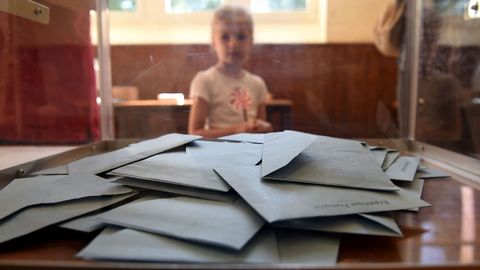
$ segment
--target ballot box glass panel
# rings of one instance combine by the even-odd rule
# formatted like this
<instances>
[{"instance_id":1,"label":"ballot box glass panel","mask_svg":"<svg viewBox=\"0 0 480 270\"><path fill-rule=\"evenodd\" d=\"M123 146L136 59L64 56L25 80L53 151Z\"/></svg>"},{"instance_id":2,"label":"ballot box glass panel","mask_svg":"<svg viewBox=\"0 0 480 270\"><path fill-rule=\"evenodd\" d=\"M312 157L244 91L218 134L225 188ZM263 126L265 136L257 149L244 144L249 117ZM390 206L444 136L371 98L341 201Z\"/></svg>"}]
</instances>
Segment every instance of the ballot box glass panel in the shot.
<instances>
[{"instance_id":1,"label":"ballot box glass panel","mask_svg":"<svg viewBox=\"0 0 480 270\"><path fill-rule=\"evenodd\" d=\"M479 158L480 144L479 138L480 108L480 44L479 31L480 21L478 17L478 4L474 1L423 1L422 8L422 18L420 22L419 52L418 65L418 93L416 103L416 122L415 139L435 145L474 157Z\"/></svg>"},{"instance_id":2,"label":"ballot box glass panel","mask_svg":"<svg viewBox=\"0 0 480 270\"><path fill-rule=\"evenodd\" d=\"M0 239L11 237L4 229L34 231L0 243L0 268L11 269L363 269L480 269L480 235L479 97L480 70L478 1L407 0L403 15L404 33L395 53L387 55L379 51L372 35L391 1L377 0L305 0L283 1L255 0L169 1L145 0L0 0L0 195L11 183L32 184L50 196L27 189L31 196L13 196L0 209ZM238 4L250 9L254 23L253 44L243 68L260 77L269 92L264 101L266 117L275 134L249 136L254 142L229 138L200 138L187 134L190 114L195 101L190 94L192 79L217 64L218 59L212 41L212 18L214 10L223 4ZM228 226L232 233L201 240L194 232L203 224L177 222L172 226L177 234L161 231L160 222L151 228L143 224L124 232L136 235L120 245L110 244L97 250L106 257L94 258L79 253L101 234L98 228L89 232L72 229L73 218L87 217L80 226L114 224L107 216L90 217L79 215L53 221L50 217L75 212L78 205L93 199L103 203L118 194L80 196L59 202L50 199L100 186L119 193L132 188L132 198L88 213L96 214L139 199L146 203L153 198L203 201L192 206L235 204L256 218L249 240L236 251L221 240L235 240L244 234L240 226ZM379 213L366 206L390 205L390 201L377 198L404 196L422 206L386 210ZM191 207L180 209L162 207L161 221L199 216ZM286 206L276 191L259 193L253 188L264 184L279 188L292 203ZM221 233L223 214L207 209L212 218L206 220ZM311 213L319 209L331 210L316 221L319 227L300 228L299 224L319 218ZM312 234L337 241L321 251ZM127 222L148 222L149 218L133 210ZM272 257L263 262L242 260L245 254ZM260 238L276 248L255 253ZM71 187L85 179L100 182L77 189ZM149 248L159 243L175 245L161 252ZM5 214L14 202L27 202L13 213ZM237 169L244 153L253 164ZM37 183L46 179L60 184L45 188ZM216 150L202 155L201 147L216 144ZM328 263L320 262L321 257L330 253L337 256ZM211 162L228 163L234 161L234 166L209 167ZM155 230L160 237L154 240L145 235L146 230ZM353 191L375 194L361 201ZM282 165L265 174L272 159ZM250 104L248 97L239 102L233 96L231 104ZM364 211L351 214L348 209L365 206ZM229 169L235 172L232 183L227 181ZM341 223L347 215L358 223ZM263 238L270 229L276 231L272 238ZM412 172L406 179L400 179L404 170ZM331 191L314 196L321 187ZM39 208L45 214L31 218ZM45 201L30 203L37 195ZM104 231L105 240L116 233ZM133 226L119 221L114 226ZM292 153L288 161L278 158ZM64 184L71 176L76 183ZM126 256L115 258L117 250ZM289 242L300 238L295 246ZM357 185L356 178L366 182Z\"/></svg>"},{"instance_id":3,"label":"ballot box glass panel","mask_svg":"<svg viewBox=\"0 0 480 270\"><path fill-rule=\"evenodd\" d=\"M91 29L96 27L96 21L92 20L91 14L95 12L95 1L2 1L0 14L0 144L54 145L69 144L81 145L100 139L100 119L97 81L99 66L96 56L96 47L92 40Z\"/></svg>"}]
</instances>

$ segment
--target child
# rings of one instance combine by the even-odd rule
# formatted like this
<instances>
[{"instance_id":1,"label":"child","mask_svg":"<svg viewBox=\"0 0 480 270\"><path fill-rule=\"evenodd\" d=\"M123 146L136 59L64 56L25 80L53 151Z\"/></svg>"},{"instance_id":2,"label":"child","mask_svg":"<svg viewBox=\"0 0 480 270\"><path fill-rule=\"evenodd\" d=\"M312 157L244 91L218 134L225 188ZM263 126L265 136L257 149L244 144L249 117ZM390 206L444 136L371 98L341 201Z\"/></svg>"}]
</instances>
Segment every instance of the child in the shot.
<instances>
[{"instance_id":1,"label":"child","mask_svg":"<svg viewBox=\"0 0 480 270\"><path fill-rule=\"evenodd\" d=\"M263 79L243 69L243 66L247 60L253 43L253 21L251 16L244 8L229 6L225 6L215 11L212 26L212 46L218 58L217 64L204 71L200 71L192 81L190 89L190 97L194 99L189 118L189 133L200 135L206 138L214 138L226 135L245 132L250 133L261 133L273 131L271 125L265 121L266 115L265 102L269 94Z\"/></svg>"}]
</instances>

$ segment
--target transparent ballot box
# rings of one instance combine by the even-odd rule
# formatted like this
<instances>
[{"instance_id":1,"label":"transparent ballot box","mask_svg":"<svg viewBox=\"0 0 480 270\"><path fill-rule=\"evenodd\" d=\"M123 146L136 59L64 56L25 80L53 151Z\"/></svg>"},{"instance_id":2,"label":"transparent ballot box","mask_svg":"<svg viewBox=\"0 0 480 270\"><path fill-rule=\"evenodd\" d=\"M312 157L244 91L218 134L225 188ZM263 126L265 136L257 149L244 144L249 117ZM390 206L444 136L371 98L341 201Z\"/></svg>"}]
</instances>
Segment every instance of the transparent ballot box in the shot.
<instances>
[{"instance_id":1,"label":"transparent ballot box","mask_svg":"<svg viewBox=\"0 0 480 270\"><path fill-rule=\"evenodd\" d=\"M439 269L480 269L480 167L480 12L477 0L359 0L355 1L333 0L211 0L207 1L155 0L3 0L0 4L0 266L6 269ZM216 129L215 103L227 102L237 125L216 137L207 132ZM223 6L245 9L249 13L219 14L214 11ZM210 87L233 92L218 98ZM199 125L193 120L199 114L206 117ZM247 125L268 124L265 130Z\"/></svg>"}]
</instances>

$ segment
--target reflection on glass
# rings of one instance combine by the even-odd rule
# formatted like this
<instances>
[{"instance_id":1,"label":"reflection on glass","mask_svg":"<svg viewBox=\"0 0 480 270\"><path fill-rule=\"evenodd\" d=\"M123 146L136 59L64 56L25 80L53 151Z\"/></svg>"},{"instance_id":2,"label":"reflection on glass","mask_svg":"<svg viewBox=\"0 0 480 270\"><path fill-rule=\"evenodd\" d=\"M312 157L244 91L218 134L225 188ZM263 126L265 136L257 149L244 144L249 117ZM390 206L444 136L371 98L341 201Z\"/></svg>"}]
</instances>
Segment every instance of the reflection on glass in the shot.
<instances>
[{"instance_id":1,"label":"reflection on glass","mask_svg":"<svg viewBox=\"0 0 480 270\"><path fill-rule=\"evenodd\" d=\"M426 221L422 222L421 227L426 230L428 230L428 233L426 233L422 234L422 242L425 243L434 243L436 239L435 238L436 234L434 233L438 232L438 228L436 227L436 223L428 220L429 221Z\"/></svg>"},{"instance_id":2,"label":"reflection on glass","mask_svg":"<svg viewBox=\"0 0 480 270\"><path fill-rule=\"evenodd\" d=\"M462 219L461 236L462 242L469 243L475 240L475 209L474 192L473 188L466 186L461 186L461 197L462 215Z\"/></svg>"},{"instance_id":3,"label":"reflection on glass","mask_svg":"<svg viewBox=\"0 0 480 270\"><path fill-rule=\"evenodd\" d=\"M475 261L474 256L475 258L475 246L472 244L463 244L460 248L460 256L459 261L462 263L471 263Z\"/></svg>"},{"instance_id":4,"label":"reflection on glass","mask_svg":"<svg viewBox=\"0 0 480 270\"><path fill-rule=\"evenodd\" d=\"M274 11L298 11L306 9L306 0L251 0L251 8L253 12L260 13L266 13Z\"/></svg>"},{"instance_id":5,"label":"reflection on glass","mask_svg":"<svg viewBox=\"0 0 480 270\"><path fill-rule=\"evenodd\" d=\"M50 20L48 24L41 24L15 15L8 12L0 12L0 142L22 144L73 144L86 143L99 139L99 114L96 102L97 92L95 83L94 56L95 49L91 42L90 29L90 10L96 6L94 1L45 0L41 3L50 9Z\"/></svg>"},{"instance_id":6,"label":"reflection on glass","mask_svg":"<svg viewBox=\"0 0 480 270\"><path fill-rule=\"evenodd\" d=\"M443 247L427 246L422 246L420 250L420 262L427 263L441 263L446 261L445 251L444 251Z\"/></svg>"},{"instance_id":7,"label":"reflection on glass","mask_svg":"<svg viewBox=\"0 0 480 270\"><path fill-rule=\"evenodd\" d=\"M480 105L476 101L480 96L479 86L480 50L480 19L465 19L464 15L470 6L468 0L459 1L453 0L424 1L423 9L422 30L420 48L418 94L417 124L416 139L458 152L478 157L480 152Z\"/></svg>"},{"instance_id":8,"label":"reflection on glass","mask_svg":"<svg viewBox=\"0 0 480 270\"><path fill-rule=\"evenodd\" d=\"M474 192L473 188L466 186L461 186L461 202L462 212L461 235L461 240L462 242L460 248L460 261L464 263L469 263L474 261L475 247L474 245L476 228L475 219L475 207Z\"/></svg>"},{"instance_id":9,"label":"reflection on glass","mask_svg":"<svg viewBox=\"0 0 480 270\"><path fill-rule=\"evenodd\" d=\"M206 11L210 11L215 9L222 5L224 1L222 0L166 0L165 3L165 10L169 13L179 14Z\"/></svg>"},{"instance_id":10,"label":"reflection on glass","mask_svg":"<svg viewBox=\"0 0 480 270\"><path fill-rule=\"evenodd\" d=\"M127 11L131 12L136 10L136 6L137 6L136 0L109 0L109 9L112 11Z\"/></svg>"},{"instance_id":11,"label":"reflection on glass","mask_svg":"<svg viewBox=\"0 0 480 270\"><path fill-rule=\"evenodd\" d=\"M398 137L398 124L396 112L395 91L397 71L396 59L382 56L371 43L373 24L385 5L385 1L327 1L297 1L176 1L157 1L137 0L138 16L126 16L132 14L115 14L110 22L111 43L112 79L113 87L138 87L138 99L156 101L159 94L178 92L188 96L191 81L198 72L206 69L216 63L216 57L211 46L211 13L190 11L208 9L223 3L239 3L267 8L269 12L254 17L254 47L244 68L264 79L266 85L273 98L273 103L267 107L267 117L277 131L288 129L339 137L358 138L377 138ZM165 105L137 107L115 104L116 138L144 138L158 136L166 132L187 132L189 107L186 101L186 106ZM285 16L287 9L291 11L302 10L306 12L289 12ZM175 17L168 13L168 9L175 12ZM365 11L366 3L370 8Z\"/></svg>"}]
</instances>

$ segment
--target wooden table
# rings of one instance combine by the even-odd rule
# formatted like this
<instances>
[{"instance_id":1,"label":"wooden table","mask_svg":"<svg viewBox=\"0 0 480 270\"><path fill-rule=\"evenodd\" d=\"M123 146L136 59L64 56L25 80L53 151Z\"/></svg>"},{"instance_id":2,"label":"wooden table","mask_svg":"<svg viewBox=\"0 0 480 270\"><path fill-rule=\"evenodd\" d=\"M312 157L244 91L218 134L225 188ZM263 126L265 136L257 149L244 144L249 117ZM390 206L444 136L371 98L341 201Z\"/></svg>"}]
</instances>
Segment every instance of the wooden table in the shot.
<instances>
[{"instance_id":1,"label":"wooden table","mask_svg":"<svg viewBox=\"0 0 480 270\"><path fill-rule=\"evenodd\" d=\"M324 267L320 265L291 265L273 264L269 265L247 264L189 264L167 263L143 263L87 261L75 258L74 254L94 238L95 234L78 233L56 228L42 230L12 242L0 245L0 269L423 269L480 269L480 206L480 185L458 171L447 171L453 177L426 180L422 198L433 205L422 209L417 213L407 212L399 212L396 216L399 225L404 233L403 237L364 236L343 234L342 236L337 266L331 267ZM0 182L8 182L19 168L28 172L70 161L72 157L78 158L93 153L99 153L128 145L132 140L119 140L112 142L103 142L73 150L62 155L0 171ZM405 152L422 156L417 152L413 152L403 149ZM392 147L388 142L383 141L387 146ZM399 147L399 143L393 145Z\"/></svg>"},{"instance_id":2,"label":"wooden table","mask_svg":"<svg viewBox=\"0 0 480 270\"><path fill-rule=\"evenodd\" d=\"M187 133L188 129L188 117L193 100L187 99L183 104L179 104L174 100L134 100L114 103L114 117L116 138L146 138L153 137L172 132ZM274 99L266 103L267 111L267 120L272 123L274 130L280 131L291 128L290 123L290 118L292 103L289 99Z\"/></svg>"}]
</instances>

